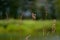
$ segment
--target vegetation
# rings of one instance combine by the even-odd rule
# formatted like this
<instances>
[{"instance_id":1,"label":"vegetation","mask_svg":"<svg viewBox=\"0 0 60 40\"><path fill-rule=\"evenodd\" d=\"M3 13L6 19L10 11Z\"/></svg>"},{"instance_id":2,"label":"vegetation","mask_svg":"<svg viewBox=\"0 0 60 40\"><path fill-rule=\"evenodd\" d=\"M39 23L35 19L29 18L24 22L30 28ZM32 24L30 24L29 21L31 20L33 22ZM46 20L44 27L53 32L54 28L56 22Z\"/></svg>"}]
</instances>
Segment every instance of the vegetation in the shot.
<instances>
[{"instance_id":1,"label":"vegetation","mask_svg":"<svg viewBox=\"0 0 60 40\"><path fill-rule=\"evenodd\" d=\"M51 20L45 20L41 21L43 20L36 21L28 20L24 20L23 19L22 24L20 20L11 20L13 19L9 20L8 22L5 20L0 20L0 32L4 30L7 30L9 33L9 31L13 31L14 33L14 30L18 32L19 31L20 33L20 30L24 30L24 31L29 33L36 29L39 30L37 29L48 28L52 27L53 21ZM56 27L58 31L59 26L59 22L57 20L57 27ZM8 27L4 28L5 24L7 26Z\"/></svg>"},{"instance_id":2,"label":"vegetation","mask_svg":"<svg viewBox=\"0 0 60 40\"><path fill-rule=\"evenodd\" d=\"M50 1L50 0L48 0L46 1L46 4L45 3L43 3L44 5L42 6L42 3L40 3L41 5L39 5L39 8L37 3L40 1L37 1L37 0L26 0L26 1L25 0L0 0L0 5L1 7L0 7L0 13L2 13L2 15L0 14L1 15L1 18L0 19L4 19L6 18L9 17L9 18L15 18L16 19L18 18L18 16L20 17L25 11L30 10L30 12L32 12L34 13L37 14L38 20L40 18L40 19L43 19L43 18L45 19L44 17L46 17L47 19L54 19L55 18L59 19L59 16L60 15L59 12L60 12L60 10L59 10L60 1L58 0L56 1L56 0L52 0ZM47 7L45 10L45 6ZM47 13L47 16L46 16ZM44 5L46 5L44 6ZM35 6L37 6L35 7ZM37 5L36 4L37 4ZM50 5L51 5L51 6ZM46 12L47 11L47 12ZM40 15L39 15L40 14ZM44 15L44 16L43 16Z\"/></svg>"},{"instance_id":3,"label":"vegetation","mask_svg":"<svg viewBox=\"0 0 60 40\"><path fill-rule=\"evenodd\" d=\"M53 20L38 20L38 21L33 21L33 20L24 20L21 22L21 20L10 19L8 22L7 20L0 20L0 33L2 35L2 38L1 38L1 36L0 37L2 40L6 39L6 40L9 39L9 40L12 38L13 40L19 40L19 37L21 40L23 40L23 38L25 39L27 35L31 35L32 39L33 40L33 37L35 37L36 36L37 39L38 35L41 35L39 36L40 37L40 36L43 36L43 34L42 33L43 31L42 31L43 29L47 29L47 33L49 32L48 30L52 27L52 24L53 24ZM59 34L60 31L59 30L60 30L60 21L58 19L56 24L56 33L58 33ZM6 28L4 27L6 25L8 26ZM4 37L4 35L7 35ZM4 39L2 39L3 37ZM13 38L13 37L15 37ZM50 32L51 33L51 32ZM18 37L18 38L17 38ZM42 37L43 38L43 37ZM10 38L10 39L9 38ZM40 39L41 39L41 38Z\"/></svg>"},{"instance_id":4,"label":"vegetation","mask_svg":"<svg viewBox=\"0 0 60 40\"><path fill-rule=\"evenodd\" d=\"M60 19L59 21L60 17L60 1L59 0L55 1L57 0L49 0L45 1L43 0L42 4L41 1L42 0L0 0L0 40L25 40L26 36L30 36L31 34L31 39L30 40L41 40L39 39L38 39L41 35L42 39L42 40L46 40L42 38L49 35L48 34L52 33L51 34L50 37L53 33L54 36L54 33L57 34L55 33L59 34L60 36L60 30L59 32L60 28ZM58 21L55 23L53 21L54 19ZM54 30L54 32L52 32L55 28L56 29L56 33ZM34 36L34 39L33 38Z\"/></svg>"}]
</instances>

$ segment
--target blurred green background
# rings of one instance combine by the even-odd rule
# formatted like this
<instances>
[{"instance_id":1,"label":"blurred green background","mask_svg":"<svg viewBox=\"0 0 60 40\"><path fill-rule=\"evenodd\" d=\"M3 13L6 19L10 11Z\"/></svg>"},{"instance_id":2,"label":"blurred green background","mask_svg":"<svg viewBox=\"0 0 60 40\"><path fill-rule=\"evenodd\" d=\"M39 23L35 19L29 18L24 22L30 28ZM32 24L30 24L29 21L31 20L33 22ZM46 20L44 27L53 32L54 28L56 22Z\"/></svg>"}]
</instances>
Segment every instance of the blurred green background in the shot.
<instances>
[{"instance_id":1,"label":"blurred green background","mask_svg":"<svg viewBox=\"0 0 60 40\"><path fill-rule=\"evenodd\" d=\"M28 40L60 40L60 0L0 0L0 40L27 40L25 38L30 35L31 35ZM57 31L52 33L51 28L52 30L52 26L54 22L55 19L56 21L55 26L56 30ZM33 18L32 17L32 13L36 14L35 18L36 16L36 19L32 20ZM44 31L43 33L43 29L45 29Z\"/></svg>"}]
</instances>

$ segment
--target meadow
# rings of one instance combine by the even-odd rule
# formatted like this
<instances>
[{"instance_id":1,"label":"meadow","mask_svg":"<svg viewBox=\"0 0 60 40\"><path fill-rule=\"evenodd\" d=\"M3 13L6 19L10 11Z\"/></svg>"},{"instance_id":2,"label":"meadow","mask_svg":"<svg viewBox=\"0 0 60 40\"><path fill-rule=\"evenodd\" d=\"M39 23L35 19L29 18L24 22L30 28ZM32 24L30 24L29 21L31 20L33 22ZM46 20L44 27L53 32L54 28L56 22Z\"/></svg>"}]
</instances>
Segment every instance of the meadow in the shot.
<instances>
[{"instance_id":1,"label":"meadow","mask_svg":"<svg viewBox=\"0 0 60 40\"><path fill-rule=\"evenodd\" d=\"M23 30L29 33L30 32L31 32L35 29L41 29L45 27L47 27L48 28L49 26L50 28L53 23L53 21L51 20L40 20L36 21L30 20L16 20L12 19L10 20L6 21L8 20L0 20L0 29L2 33L3 30L7 30L9 33L9 30L14 31L18 31ZM5 25L7 28L4 28ZM59 23L59 22L58 21L58 23ZM58 24L58 26L59 26L59 25Z\"/></svg>"},{"instance_id":2,"label":"meadow","mask_svg":"<svg viewBox=\"0 0 60 40\"><path fill-rule=\"evenodd\" d=\"M9 19L9 20L0 20L0 40L25 40L25 37L28 35L29 35L29 34L33 36L31 38L30 40L35 40L35 36L36 36L36 40L38 39L38 40L40 40L39 37L41 37L41 35L44 35L42 34L43 31L41 31L44 28L48 29L52 27L52 24L53 24L53 20L39 20L37 21L35 20L35 21L34 20L15 20L15 19ZM57 34L60 34L59 30L60 31L60 21L58 20L56 21L56 32ZM41 40L43 40L43 36ZM55 34L55 33L54 34ZM40 35L40 36L39 35ZM4 38L4 39L3 39Z\"/></svg>"}]
</instances>

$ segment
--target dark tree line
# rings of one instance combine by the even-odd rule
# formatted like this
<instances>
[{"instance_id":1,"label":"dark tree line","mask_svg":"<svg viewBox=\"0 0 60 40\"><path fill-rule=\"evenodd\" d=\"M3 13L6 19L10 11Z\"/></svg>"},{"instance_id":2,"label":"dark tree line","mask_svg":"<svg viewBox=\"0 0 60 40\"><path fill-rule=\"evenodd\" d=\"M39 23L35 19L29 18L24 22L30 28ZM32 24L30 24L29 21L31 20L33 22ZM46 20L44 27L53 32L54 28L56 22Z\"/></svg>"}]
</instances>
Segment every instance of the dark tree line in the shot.
<instances>
[{"instance_id":1,"label":"dark tree line","mask_svg":"<svg viewBox=\"0 0 60 40\"><path fill-rule=\"evenodd\" d=\"M30 10L30 11L32 13L32 12L36 14L36 19L41 19L42 18L42 19L56 19L57 16L59 18L58 16L55 15L60 13L59 12L60 12L58 8L55 8L56 5L57 5L57 3L53 3L52 1L54 1L54 0L47 0L47 3L51 5L49 8L50 8L49 10L52 12L49 14L49 12L47 12L47 16L46 16L46 10L45 10L45 7L43 6L40 7L40 8L37 9L37 6L35 5L35 2L36 2L35 0L0 0L0 16L2 11L2 15L0 19L5 19L9 17L9 18L14 18L17 19L18 17L21 17L24 11L25 12L26 10ZM20 12L20 16L17 11L20 8L20 10L21 12ZM10 8L8 9L9 10L9 12L7 11L7 8ZM37 11L37 10L39 10ZM56 10L58 10L56 11ZM56 12L58 12L56 13ZM58 0L59 1L59 0ZM18 16L19 15L19 16ZM60 15L59 16L60 16Z\"/></svg>"}]
</instances>

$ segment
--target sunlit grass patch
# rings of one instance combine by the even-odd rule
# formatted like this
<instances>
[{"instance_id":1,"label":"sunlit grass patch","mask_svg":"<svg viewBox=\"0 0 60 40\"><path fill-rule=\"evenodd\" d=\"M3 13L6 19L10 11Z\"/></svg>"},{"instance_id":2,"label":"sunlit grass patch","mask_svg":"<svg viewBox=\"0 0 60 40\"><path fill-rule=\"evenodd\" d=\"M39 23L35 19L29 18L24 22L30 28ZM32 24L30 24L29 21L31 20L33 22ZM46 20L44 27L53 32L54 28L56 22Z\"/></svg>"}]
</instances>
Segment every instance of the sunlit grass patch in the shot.
<instances>
[{"instance_id":1,"label":"sunlit grass patch","mask_svg":"<svg viewBox=\"0 0 60 40\"><path fill-rule=\"evenodd\" d=\"M30 20L22 20L22 24L21 22L20 24L21 20L17 20L11 19L7 21L5 20L0 20L0 29L1 27L5 30L3 26L5 24L7 24L7 28L6 29L9 33L9 30L12 31L16 32L14 31L20 32L20 30L22 30L28 33L33 33L34 30L43 29L44 27L49 28L52 26L53 22L52 20L40 20L38 21L34 20L36 21ZM59 26L55 28L58 28L57 31L59 28L60 25L58 24L60 23L58 20L57 23L58 21L57 26ZM2 30L1 28L0 30Z\"/></svg>"},{"instance_id":2,"label":"sunlit grass patch","mask_svg":"<svg viewBox=\"0 0 60 40\"><path fill-rule=\"evenodd\" d=\"M53 21L54 20L40 20L36 21L35 19L35 21L31 20L19 20L9 19L11 20L6 21L8 20L0 20L0 36L1 34L0 39L3 39L3 38L7 40L10 40L12 37L12 40L19 40L19 39L23 40L24 39L25 40L26 36L27 36L31 35L30 39L32 39L32 40L36 38L34 38L35 36L38 40L38 36L41 40L40 35L43 39L43 34L42 30L44 29L48 29L52 27ZM58 31L59 33L60 29L60 21L57 21L56 26L56 31ZM7 28L4 28L4 25L7 25ZM3 37L6 35L6 38ZM46 36L46 33L45 34ZM2 35L2 38L1 37Z\"/></svg>"}]
</instances>

